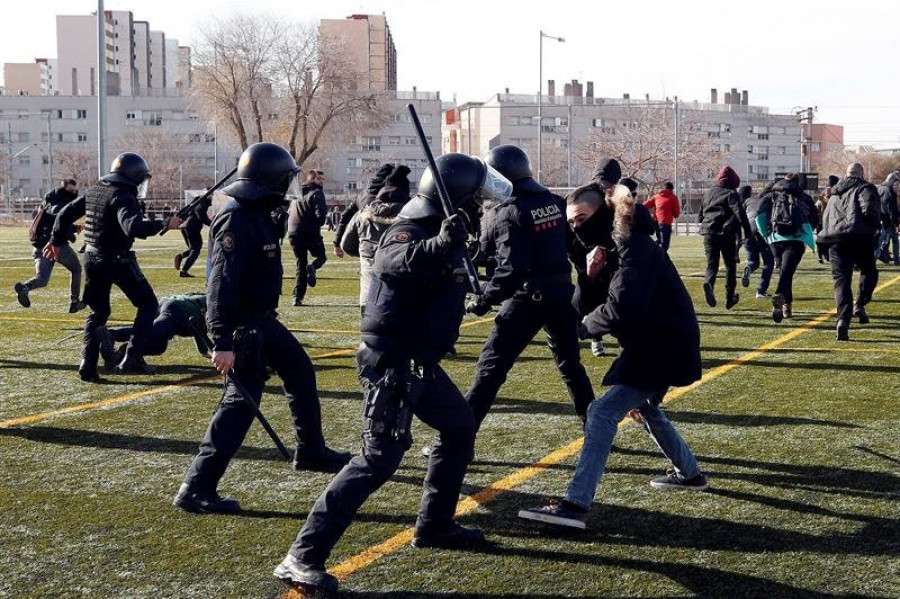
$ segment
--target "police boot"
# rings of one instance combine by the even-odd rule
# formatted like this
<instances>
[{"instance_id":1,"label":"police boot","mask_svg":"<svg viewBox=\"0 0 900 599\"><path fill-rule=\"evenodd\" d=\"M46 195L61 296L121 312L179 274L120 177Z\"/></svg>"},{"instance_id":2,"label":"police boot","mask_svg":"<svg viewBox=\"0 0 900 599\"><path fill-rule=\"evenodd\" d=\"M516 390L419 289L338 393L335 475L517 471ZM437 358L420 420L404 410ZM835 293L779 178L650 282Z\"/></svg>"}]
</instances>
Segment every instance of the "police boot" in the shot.
<instances>
[{"instance_id":1,"label":"police boot","mask_svg":"<svg viewBox=\"0 0 900 599\"><path fill-rule=\"evenodd\" d=\"M275 577L294 587L313 594L331 594L337 592L339 585L338 579L321 568L312 567L302 563L289 553L273 572Z\"/></svg>"},{"instance_id":2,"label":"police boot","mask_svg":"<svg viewBox=\"0 0 900 599\"><path fill-rule=\"evenodd\" d=\"M97 367L99 355L99 350L96 338L92 338L87 340L82 349L81 356L81 361L78 369L78 373L81 380L85 382L97 383L101 380L98 373Z\"/></svg>"},{"instance_id":3,"label":"police boot","mask_svg":"<svg viewBox=\"0 0 900 599\"><path fill-rule=\"evenodd\" d=\"M116 368L116 372L123 374L144 374L151 375L156 373L156 369L145 362L143 356L133 343L128 343L125 352L124 357Z\"/></svg>"},{"instance_id":4,"label":"police boot","mask_svg":"<svg viewBox=\"0 0 900 599\"><path fill-rule=\"evenodd\" d=\"M173 500L173 505L178 508L188 512L203 514L210 513L231 514L238 513L241 509L238 500L231 498L223 498L215 491L208 493L191 490L187 483L183 483Z\"/></svg>"},{"instance_id":5,"label":"police boot","mask_svg":"<svg viewBox=\"0 0 900 599\"><path fill-rule=\"evenodd\" d=\"M99 341L100 355L104 361L104 366L107 371L113 370L116 365L120 363L123 356L116 360L116 352L112 336L107 327L101 325L95 332L95 338Z\"/></svg>"},{"instance_id":6,"label":"police boot","mask_svg":"<svg viewBox=\"0 0 900 599\"><path fill-rule=\"evenodd\" d=\"M483 531L477 528L465 527L453 521L448 529L438 532L417 529L411 542L412 546L418 548L470 549L484 545L487 541Z\"/></svg>"},{"instance_id":7,"label":"police boot","mask_svg":"<svg viewBox=\"0 0 900 599\"><path fill-rule=\"evenodd\" d=\"M293 462L293 466L295 470L306 470L330 472L335 472L339 470L350 461L353 457L351 453L343 450L333 450L324 445L315 449L311 445L300 443L297 448Z\"/></svg>"},{"instance_id":8,"label":"police boot","mask_svg":"<svg viewBox=\"0 0 900 599\"><path fill-rule=\"evenodd\" d=\"M101 381L98 371L96 362L91 363L88 359L82 359L78 369L79 378L84 382L96 383Z\"/></svg>"}]
</instances>

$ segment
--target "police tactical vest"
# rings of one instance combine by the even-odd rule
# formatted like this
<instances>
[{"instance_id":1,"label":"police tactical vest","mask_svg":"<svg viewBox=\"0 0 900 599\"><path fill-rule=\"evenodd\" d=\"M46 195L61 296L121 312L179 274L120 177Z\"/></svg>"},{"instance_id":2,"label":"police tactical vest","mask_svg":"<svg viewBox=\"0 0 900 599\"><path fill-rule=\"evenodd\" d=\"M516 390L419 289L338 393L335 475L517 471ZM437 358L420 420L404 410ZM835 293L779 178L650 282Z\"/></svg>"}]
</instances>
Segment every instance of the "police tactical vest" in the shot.
<instances>
[{"instance_id":1,"label":"police tactical vest","mask_svg":"<svg viewBox=\"0 0 900 599\"><path fill-rule=\"evenodd\" d=\"M107 229L106 222L106 214L108 206L115 197L117 190L114 186L98 184L88 189L85 195L85 216L84 239L85 243L101 250L114 249L110 247L104 247L110 233Z\"/></svg>"}]
</instances>

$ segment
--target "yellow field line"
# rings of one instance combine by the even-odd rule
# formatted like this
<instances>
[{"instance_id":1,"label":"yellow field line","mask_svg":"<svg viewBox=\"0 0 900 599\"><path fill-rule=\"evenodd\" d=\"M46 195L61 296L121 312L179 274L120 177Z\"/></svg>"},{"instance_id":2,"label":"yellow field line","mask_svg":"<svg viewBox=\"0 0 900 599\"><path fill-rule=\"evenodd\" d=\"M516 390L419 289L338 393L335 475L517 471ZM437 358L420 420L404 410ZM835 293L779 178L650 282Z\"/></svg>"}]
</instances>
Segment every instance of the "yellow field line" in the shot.
<instances>
[{"instance_id":1,"label":"yellow field line","mask_svg":"<svg viewBox=\"0 0 900 599\"><path fill-rule=\"evenodd\" d=\"M67 414L83 412L120 404L152 395L160 394L180 389L184 387L212 381L221 380L218 376L191 380L161 387L128 394L104 400L84 403L52 411L6 420L0 422L0 429L18 426L29 425Z\"/></svg>"},{"instance_id":2,"label":"yellow field line","mask_svg":"<svg viewBox=\"0 0 900 599\"><path fill-rule=\"evenodd\" d=\"M457 506L456 517L463 517L484 504L538 475L545 469L577 454L580 450L584 441L582 437L552 452L530 466L517 470L476 494L461 500ZM800 336L826 321L836 314L836 310L831 310L780 337L773 341L769 342L726 364L708 371L700 380L689 386L676 389L666 395L664 403L675 400L747 362ZM356 572L370 565L381 557L397 550L408 544L413 536L413 529L409 528L376 545L372 546L332 568L330 572L340 580L344 580ZM900 275L876 288L876 293L900 281ZM286 597L294 598L303 596L291 591ZM629 421L620 422L620 428Z\"/></svg>"},{"instance_id":3,"label":"yellow field line","mask_svg":"<svg viewBox=\"0 0 900 599\"><path fill-rule=\"evenodd\" d=\"M222 380L220 375L197 379L193 379L165 386L127 394L104 400L83 403L52 411L0 421L0 429L29 425L67 414L85 412L129 402L153 395L161 394L194 385ZM311 360L323 359L332 357L353 355L356 350L338 350L310 356Z\"/></svg>"},{"instance_id":4,"label":"yellow field line","mask_svg":"<svg viewBox=\"0 0 900 599\"><path fill-rule=\"evenodd\" d=\"M28 322L52 322L74 324L83 324L85 319L58 317L60 318L42 317L22 317L6 315L0 315L0 320L5 321ZM108 323L113 324L128 324L132 321L116 320L109 320Z\"/></svg>"}]
</instances>

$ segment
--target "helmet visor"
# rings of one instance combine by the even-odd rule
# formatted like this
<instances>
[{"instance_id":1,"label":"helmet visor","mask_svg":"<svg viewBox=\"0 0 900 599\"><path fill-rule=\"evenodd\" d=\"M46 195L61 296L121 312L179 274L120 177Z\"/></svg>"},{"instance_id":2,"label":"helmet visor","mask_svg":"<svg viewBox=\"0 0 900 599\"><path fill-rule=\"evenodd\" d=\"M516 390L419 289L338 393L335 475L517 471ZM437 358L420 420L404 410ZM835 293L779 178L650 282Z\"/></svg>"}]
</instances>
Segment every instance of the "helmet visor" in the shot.
<instances>
[{"instance_id":1,"label":"helmet visor","mask_svg":"<svg viewBox=\"0 0 900 599\"><path fill-rule=\"evenodd\" d=\"M285 201L297 200L301 198L302 192L300 178L300 170L291 175L291 179L285 193Z\"/></svg>"},{"instance_id":2,"label":"helmet visor","mask_svg":"<svg viewBox=\"0 0 900 599\"><path fill-rule=\"evenodd\" d=\"M137 199L143 199L147 198L149 188L150 176L148 175L137 187Z\"/></svg>"},{"instance_id":3,"label":"helmet visor","mask_svg":"<svg viewBox=\"0 0 900 599\"><path fill-rule=\"evenodd\" d=\"M504 201L511 197L513 192L513 184L495 169L486 163L482 162L486 169L486 173L485 180L481 187L476 194L476 197L482 200L490 200L498 202Z\"/></svg>"}]
</instances>

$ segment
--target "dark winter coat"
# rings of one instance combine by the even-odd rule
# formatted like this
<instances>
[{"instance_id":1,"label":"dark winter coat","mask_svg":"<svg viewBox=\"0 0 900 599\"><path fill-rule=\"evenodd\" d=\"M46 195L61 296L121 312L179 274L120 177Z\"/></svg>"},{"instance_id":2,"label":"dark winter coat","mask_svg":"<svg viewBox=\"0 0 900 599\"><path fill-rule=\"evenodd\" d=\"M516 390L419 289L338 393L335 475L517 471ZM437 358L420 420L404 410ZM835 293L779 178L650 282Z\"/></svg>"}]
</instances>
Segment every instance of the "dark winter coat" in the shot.
<instances>
[{"instance_id":1,"label":"dark winter coat","mask_svg":"<svg viewBox=\"0 0 900 599\"><path fill-rule=\"evenodd\" d=\"M745 238L749 238L752 234L749 221L739 195L736 190L719 183L708 190L703 198L699 214L700 230L702 235L718 235L729 234L736 235L742 231Z\"/></svg>"},{"instance_id":2,"label":"dark winter coat","mask_svg":"<svg viewBox=\"0 0 900 599\"><path fill-rule=\"evenodd\" d=\"M668 256L650 236L655 231L654 222L646 210L631 209L634 205L629 202L616 205L616 235L620 264L611 281L607 301L583 319L583 323L591 338L609 334L617 338L622 350L602 381L604 385L623 384L651 391L663 390L671 386L686 386L700 379L701 371L699 326L691 299L675 267Z\"/></svg>"},{"instance_id":3,"label":"dark winter coat","mask_svg":"<svg viewBox=\"0 0 900 599\"><path fill-rule=\"evenodd\" d=\"M409 188L385 186L379 193L375 201L366 206L354 216L347 228L341 241L341 247L348 255L369 259L373 258L383 233L398 220L398 216L403 207L409 200Z\"/></svg>"},{"instance_id":4,"label":"dark winter coat","mask_svg":"<svg viewBox=\"0 0 900 599\"><path fill-rule=\"evenodd\" d=\"M841 180L833 188L822 218L822 229L818 236L818 243L823 244L830 244L846 240L853 237L862 237L872 239L880 229L881 203L876 187L863 178L851 176Z\"/></svg>"},{"instance_id":5,"label":"dark winter coat","mask_svg":"<svg viewBox=\"0 0 900 599\"><path fill-rule=\"evenodd\" d=\"M287 230L288 236L317 239L321 237L320 228L324 226L328 211L324 193L321 186L309 183L302 186L302 199L291 202L288 211L288 219Z\"/></svg>"}]
</instances>

